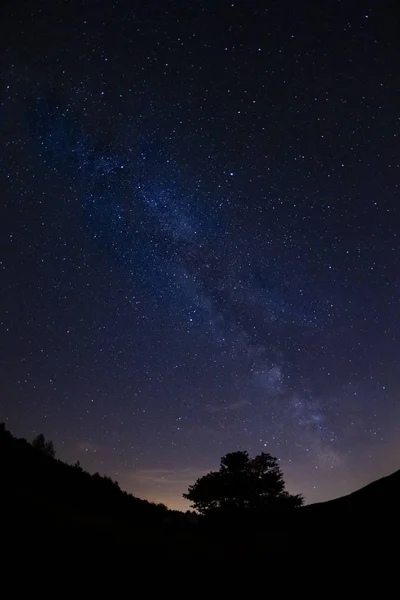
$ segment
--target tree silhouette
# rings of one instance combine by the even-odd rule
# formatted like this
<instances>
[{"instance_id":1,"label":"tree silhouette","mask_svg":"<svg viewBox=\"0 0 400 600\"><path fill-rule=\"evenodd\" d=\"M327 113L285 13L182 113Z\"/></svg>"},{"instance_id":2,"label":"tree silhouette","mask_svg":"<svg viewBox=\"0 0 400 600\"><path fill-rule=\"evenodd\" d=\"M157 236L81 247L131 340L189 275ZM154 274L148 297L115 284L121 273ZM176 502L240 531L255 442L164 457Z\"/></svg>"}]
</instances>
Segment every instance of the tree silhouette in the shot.
<instances>
[{"instance_id":1,"label":"tree silhouette","mask_svg":"<svg viewBox=\"0 0 400 600\"><path fill-rule=\"evenodd\" d=\"M193 507L201 514L206 515L219 510L251 510L255 511L269 509L294 508L302 505L303 499L301 495L291 495L286 491L282 472L278 464L278 460L267 453L262 453L251 459L246 451L229 453L222 457L219 471L211 472L198 479L183 496L191 502Z\"/></svg>"},{"instance_id":2,"label":"tree silhouette","mask_svg":"<svg viewBox=\"0 0 400 600\"><path fill-rule=\"evenodd\" d=\"M32 441L32 445L35 449L52 458L55 458L55 450L52 440L46 441L45 436L41 433L36 436Z\"/></svg>"}]
</instances>

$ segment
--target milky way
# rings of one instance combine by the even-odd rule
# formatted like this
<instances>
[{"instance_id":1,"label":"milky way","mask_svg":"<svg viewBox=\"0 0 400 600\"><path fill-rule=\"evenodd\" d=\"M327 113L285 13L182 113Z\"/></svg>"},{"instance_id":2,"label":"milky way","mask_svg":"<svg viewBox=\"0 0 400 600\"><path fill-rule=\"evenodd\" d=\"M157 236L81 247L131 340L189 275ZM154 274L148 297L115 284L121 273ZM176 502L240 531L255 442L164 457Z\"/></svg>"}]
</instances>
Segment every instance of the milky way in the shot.
<instances>
[{"instance_id":1,"label":"milky way","mask_svg":"<svg viewBox=\"0 0 400 600\"><path fill-rule=\"evenodd\" d=\"M230 450L269 451L280 459L290 489L313 501L339 495L398 467L400 409L398 401L399 311L399 135L398 20L393 3L354 2L350 8L334 0L319 8L313 3L215 2L97 2L46 5L15 2L4 11L1 106L3 203L0 209L2 285L1 303L2 361L0 416L15 433L30 438L40 430L53 439L60 457L113 476L132 493L173 506L186 507L181 495L197 476L217 466L219 457Z\"/></svg>"}]
</instances>

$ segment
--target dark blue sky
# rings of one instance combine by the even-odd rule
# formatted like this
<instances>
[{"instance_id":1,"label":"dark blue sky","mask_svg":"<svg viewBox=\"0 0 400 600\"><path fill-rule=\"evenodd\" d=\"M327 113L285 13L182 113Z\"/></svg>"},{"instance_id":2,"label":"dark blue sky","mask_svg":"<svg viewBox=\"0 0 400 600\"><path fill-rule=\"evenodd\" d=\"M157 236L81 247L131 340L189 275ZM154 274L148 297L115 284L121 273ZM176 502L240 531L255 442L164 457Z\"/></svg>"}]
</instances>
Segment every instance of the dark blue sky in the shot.
<instances>
[{"instance_id":1,"label":"dark blue sky","mask_svg":"<svg viewBox=\"0 0 400 600\"><path fill-rule=\"evenodd\" d=\"M399 14L395 2L267 2L175 2L5 2L2 7L1 168L1 383L0 416L15 433L31 439L40 430L53 439L60 457L112 476L132 493L176 507L186 506L181 496L197 476L217 466L220 455L232 450L267 451L280 458L290 491L303 492L308 502L340 495L399 467L399 376L400 140Z\"/></svg>"}]
</instances>

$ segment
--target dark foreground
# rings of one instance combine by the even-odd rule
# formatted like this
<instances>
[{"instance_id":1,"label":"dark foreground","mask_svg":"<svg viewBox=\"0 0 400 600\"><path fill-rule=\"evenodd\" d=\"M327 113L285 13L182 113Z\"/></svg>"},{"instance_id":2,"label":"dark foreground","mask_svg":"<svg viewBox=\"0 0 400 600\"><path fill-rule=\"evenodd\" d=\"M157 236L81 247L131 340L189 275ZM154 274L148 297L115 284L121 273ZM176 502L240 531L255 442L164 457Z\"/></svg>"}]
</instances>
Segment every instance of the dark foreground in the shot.
<instances>
[{"instance_id":1,"label":"dark foreground","mask_svg":"<svg viewBox=\"0 0 400 600\"><path fill-rule=\"evenodd\" d=\"M196 564L225 561L240 563L266 558L302 560L306 556L310 557L334 555L360 558L365 555L389 553L396 547L400 526L400 472L396 473L360 490L353 495L331 502L263 516L219 518L212 522L198 522L189 516L139 500L121 491L117 485L107 478L87 474L78 466L71 466L38 453L24 440L18 440L3 429L0 436L1 500L1 533L2 547L21 561L25 557L65 555L72 552L74 557L99 558L106 560L130 559L148 564L171 562L176 564L191 563Z\"/></svg>"},{"instance_id":2,"label":"dark foreground","mask_svg":"<svg viewBox=\"0 0 400 600\"><path fill-rule=\"evenodd\" d=\"M73 552L75 558L79 555L92 558L114 559L129 557L149 564L171 562L178 564L185 562L219 562L223 560L239 563L265 558L300 559L305 555L312 556L336 554L358 557L375 553L390 552L390 548L397 546L399 527L398 517L386 514L375 517L368 513L352 514L321 515L306 518L305 511L300 514L263 525L252 524L247 527L239 523L224 526L190 525L157 525L124 522L117 517L111 518L101 518L74 510L68 506L28 495L26 490L19 489L8 495L3 507L2 541L11 551L29 547L29 552L50 553L60 556L69 550ZM24 557L19 552L19 560Z\"/></svg>"}]
</instances>

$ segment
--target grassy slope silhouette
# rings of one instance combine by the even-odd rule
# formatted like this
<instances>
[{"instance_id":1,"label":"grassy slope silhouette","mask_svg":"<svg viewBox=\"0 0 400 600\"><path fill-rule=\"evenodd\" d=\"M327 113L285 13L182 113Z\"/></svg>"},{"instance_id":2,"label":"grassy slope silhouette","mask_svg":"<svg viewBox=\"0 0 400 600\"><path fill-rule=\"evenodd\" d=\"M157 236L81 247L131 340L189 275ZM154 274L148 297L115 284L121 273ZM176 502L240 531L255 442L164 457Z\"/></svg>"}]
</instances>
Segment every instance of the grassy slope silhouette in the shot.
<instances>
[{"instance_id":1,"label":"grassy slope silhouette","mask_svg":"<svg viewBox=\"0 0 400 600\"><path fill-rule=\"evenodd\" d=\"M398 471L374 481L359 489L345 496L324 502L308 505L308 510L319 511L328 511L332 510L339 511L351 511L355 512L358 510L376 510L378 509L391 511L400 508L400 469Z\"/></svg>"}]
</instances>

